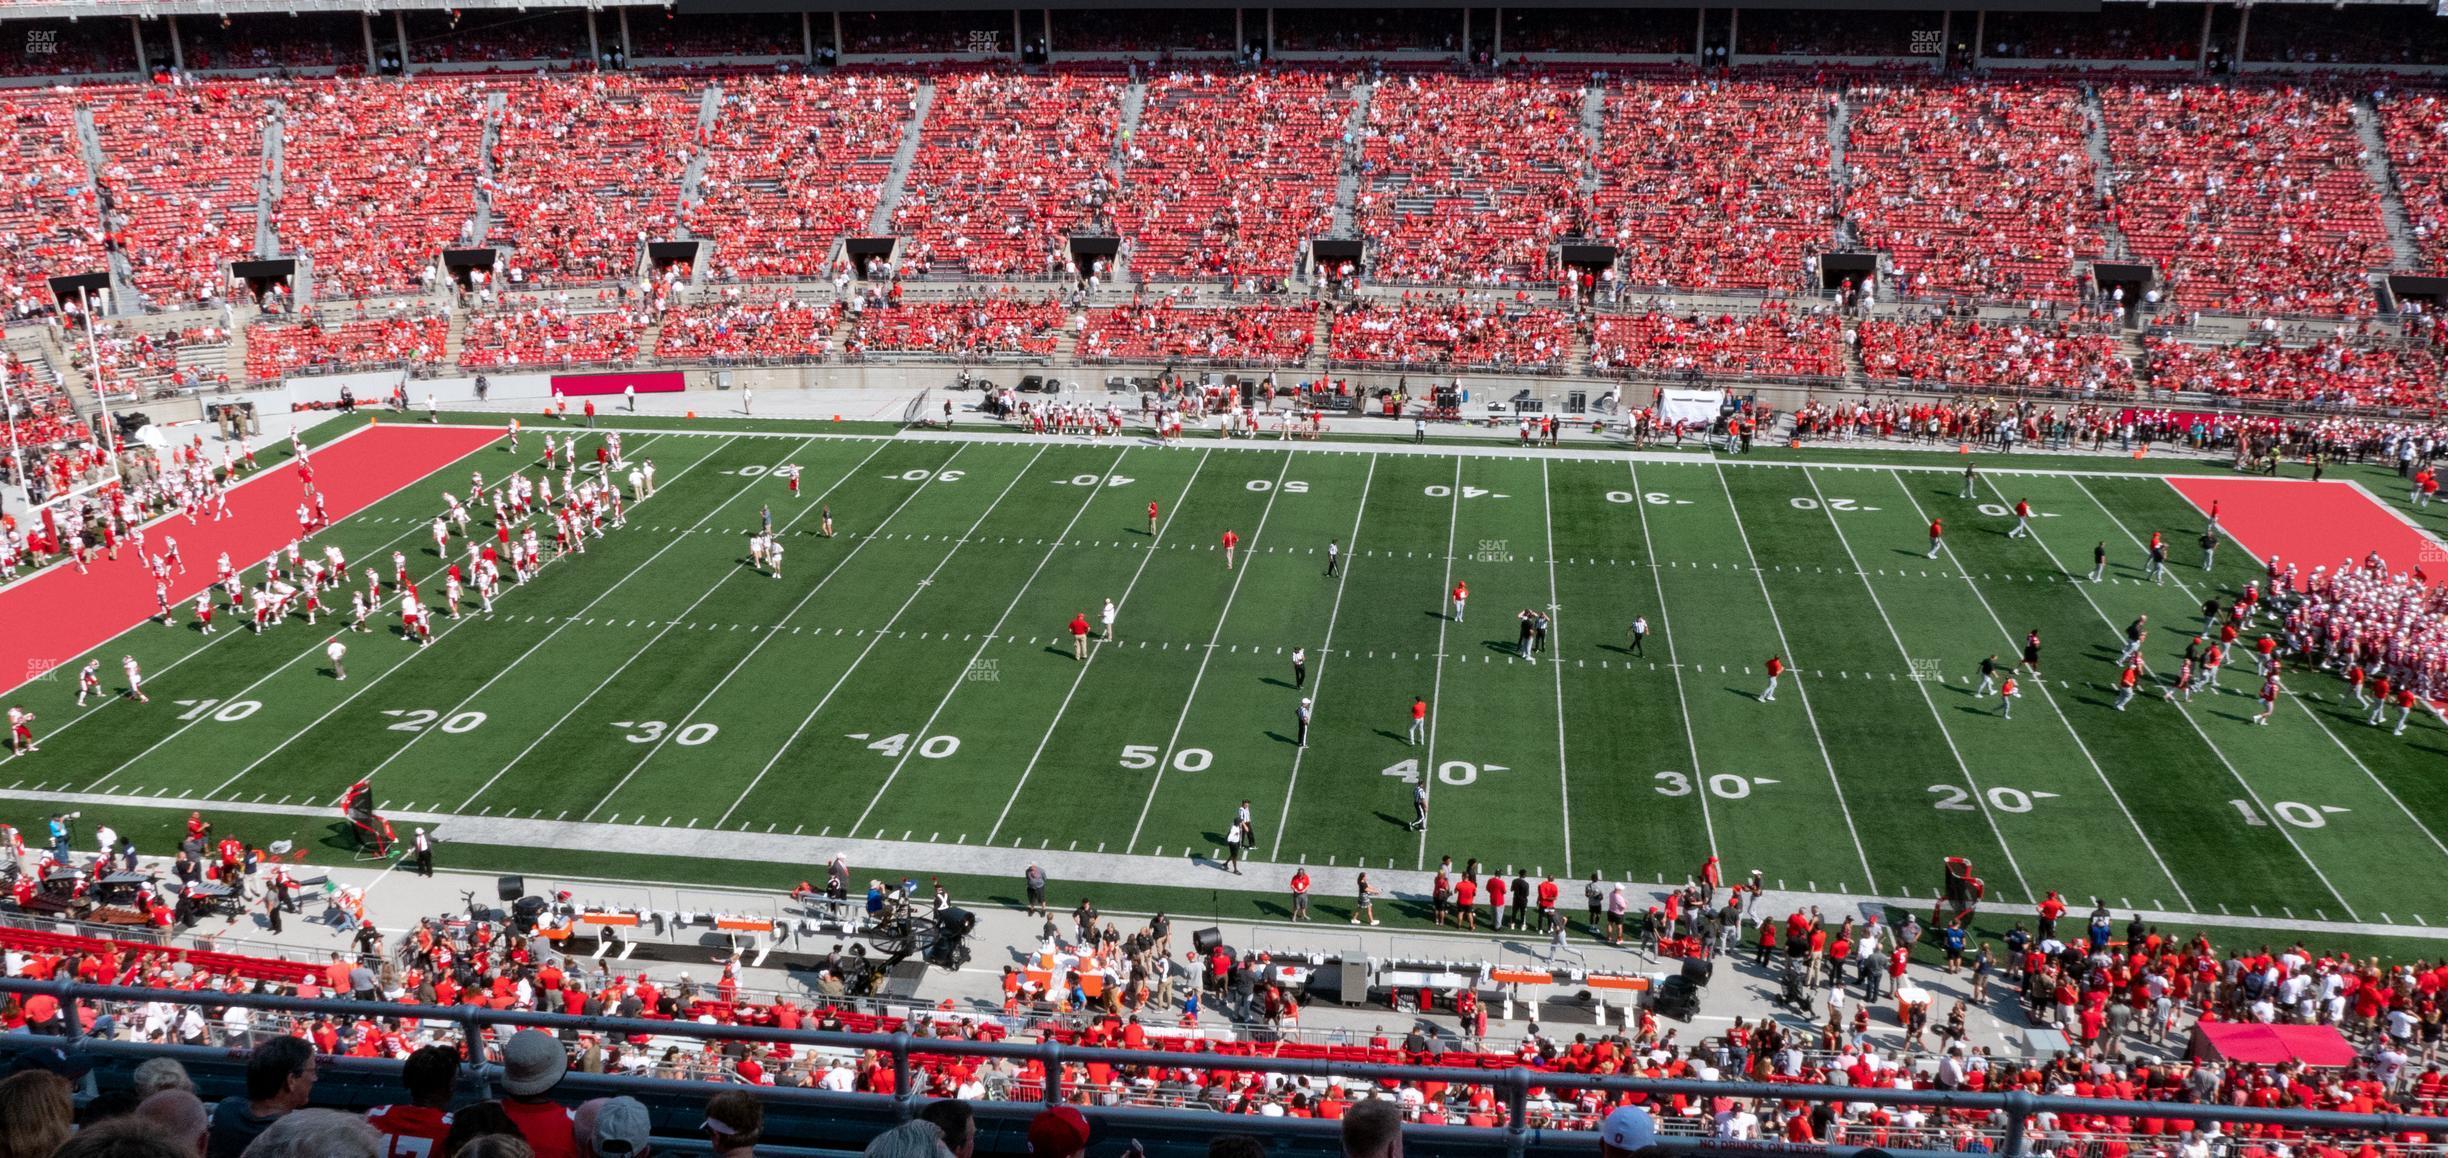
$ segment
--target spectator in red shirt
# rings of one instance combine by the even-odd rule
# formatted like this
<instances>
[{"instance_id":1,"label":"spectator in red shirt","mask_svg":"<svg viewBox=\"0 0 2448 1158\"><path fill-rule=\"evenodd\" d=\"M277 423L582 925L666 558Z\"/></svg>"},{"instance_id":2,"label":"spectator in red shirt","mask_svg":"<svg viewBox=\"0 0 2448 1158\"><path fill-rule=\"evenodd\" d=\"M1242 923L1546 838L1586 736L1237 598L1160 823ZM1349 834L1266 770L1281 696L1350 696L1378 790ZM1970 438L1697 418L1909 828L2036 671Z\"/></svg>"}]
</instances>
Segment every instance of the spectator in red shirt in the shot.
<instances>
[{"instance_id":1,"label":"spectator in red shirt","mask_svg":"<svg viewBox=\"0 0 2448 1158\"><path fill-rule=\"evenodd\" d=\"M503 1088L507 1096L500 1103L539 1158L578 1158L570 1110L545 1096L562 1079L568 1067L568 1055L551 1033L526 1029L512 1035L502 1046Z\"/></svg>"},{"instance_id":2,"label":"spectator in red shirt","mask_svg":"<svg viewBox=\"0 0 2448 1158\"><path fill-rule=\"evenodd\" d=\"M367 1112L367 1120L385 1136L385 1158L423 1158L443 1151L452 1118L447 1110L460 1059L456 1048L436 1045L419 1049L405 1061L400 1079L410 1098L410 1102L379 1106Z\"/></svg>"}]
</instances>

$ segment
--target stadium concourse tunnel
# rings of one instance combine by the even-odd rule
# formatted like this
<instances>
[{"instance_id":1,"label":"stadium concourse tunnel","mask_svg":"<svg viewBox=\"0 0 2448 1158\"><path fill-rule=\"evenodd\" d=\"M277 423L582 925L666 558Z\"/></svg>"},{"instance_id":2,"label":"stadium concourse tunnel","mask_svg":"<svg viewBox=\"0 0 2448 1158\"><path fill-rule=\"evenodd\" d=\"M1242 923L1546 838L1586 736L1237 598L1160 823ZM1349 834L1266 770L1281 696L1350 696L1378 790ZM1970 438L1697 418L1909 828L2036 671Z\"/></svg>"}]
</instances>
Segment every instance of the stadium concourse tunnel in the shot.
<instances>
[{"instance_id":1,"label":"stadium concourse tunnel","mask_svg":"<svg viewBox=\"0 0 2448 1158\"><path fill-rule=\"evenodd\" d=\"M858 1034L682 1021L644 1020L245 993L194 993L0 977L0 994L52 996L66 1009L90 1005L128 1016L143 1002L209 1003L304 1017L417 1021L432 1032L456 1026L459 1041L505 1038L512 1027L541 1028L574 1047L583 1035L780 1043L817 1050L877 1052L894 1065L896 1094L839 1092L803 1087L758 1087L768 1140L757 1152L771 1156L856 1154L879 1133L914 1116L925 1101L914 1093L914 1058L1005 1059L1053 1076L1052 1082L1013 1082L1011 1100L975 1102L980 1155L1026 1155L1028 1122L1049 1103L1074 1103L1092 1122L1090 1153L1110 1156L1141 1148L1153 1158L1199 1158L1219 1133L1261 1134L1270 1158L1333 1158L1340 1153L1339 1122L1323 1119L1236 1119L1211 1110L1110 1106L1068 1084L1067 1064L1144 1065L1156 1060L1173 1069L1386 1083L1470 1083L1493 1091L1509 1125L1412 1127L1407 1133L1420 1154L1448 1158L1578 1158L1598 1150L1594 1131L1531 1128L1526 1110L1534 1089L1575 1101L1580 1090L1615 1097L1630 1093L1921 1106L2006 1119L1996 1153L2020 1158L2035 1113L2157 1116L2166 1104L2006 1093L1594 1076L1517 1067L1492 1070L1224 1053L1066 1047L1056 1042L976 1041L897 1034ZM81 1095L131 1088L135 1066L157 1056L180 1060L207 1102L243 1092L247 1051L241 1048L161 1045L96 1038L66 1017L61 1033L0 1038L0 1065L14 1066L23 1053L52 1050L92 1066ZM657 1154L705 1154L694 1136L707 1099L735 1084L586 1073L572 1070L548 1094L569 1107L594 1097L628 1095L646 1103L656 1130ZM2343 1136L2448 1137L2448 1118L2196 1104L2187 1108L2195 1120L2287 1126ZM311 1102L318 1108L360 1110L401 1099L400 1061L325 1056ZM1773 1144L1747 1147L1684 1133L1669 1119L1657 1147L1669 1156L1705 1150L1709 1158L1885 1158L1942 1158L1955 1152ZM482 1061L462 1065L453 1106L497 1096L501 1067Z\"/></svg>"}]
</instances>

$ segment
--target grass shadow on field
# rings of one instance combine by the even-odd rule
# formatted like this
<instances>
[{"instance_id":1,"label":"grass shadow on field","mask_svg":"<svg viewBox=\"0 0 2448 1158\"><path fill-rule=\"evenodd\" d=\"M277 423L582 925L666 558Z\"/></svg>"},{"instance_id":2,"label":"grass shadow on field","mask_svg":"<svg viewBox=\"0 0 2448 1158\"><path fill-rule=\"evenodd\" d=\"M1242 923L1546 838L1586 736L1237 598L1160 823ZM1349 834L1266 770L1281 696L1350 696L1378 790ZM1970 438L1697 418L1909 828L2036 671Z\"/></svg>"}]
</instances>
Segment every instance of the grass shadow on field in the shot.
<instances>
[{"instance_id":1,"label":"grass shadow on field","mask_svg":"<svg viewBox=\"0 0 2448 1158\"><path fill-rule=\"evenodd\" d=\"M1410 828L1411 820L1400 818L1380 810L1373 813L1376 817L1390 825L1406 829Z\"/></svg>"},{"instance_id":2,"label":"grass shadow on field","mask_svg":"<svg viewBox=\"0 0 2448 1158\"><path fill-rule=\"evenodd\" d=\"M1268 677L1261 680L1263 684L1294 690L1299 690L1292 682L1278 678Z\"/></svg>"},{"instance_id":3,"label":"grass shadow on field","mask_svg":"<svg viewBox=\"0 0 2448 1158\"><path fill-rule=\"evenodd\" d=\"M1518 655L1518 643L1491 639L1482 641L1486 649L1492 652L1508 655Z\"/></svg>"},{"instance_id":4,"label":"grass shadow on field","mask_svg":"<svg viewBox=\"0 0 2448 1158\"><path fill-rule=\"evenodd\" d=\"M1401 743L1408 743L1409 737L1405 733L1389 729L1376 729L1379 736Z\"/></svg>"},{"instance_id":5,"label":"grass shadow on field","mask_svg":"<svg viewBox=\"0 0 2448 1158\"><path fill-rule=\"evenodd\" d=\"M1759 692L1749 688L1727 685L1724 690L1739 697L1757 702L1764 702L1759 700Z\"/></svg>"},{"instance_id":6,"label":"grass shadow on field","mask_svg":"<svg viewBox=\"0 0 2448 1158\"><path fill-rule=\"evenodd\" d=\"M1284 744L1298 744L1296 738L1269 729L1265 734L1272 741Z\"/></svg>"}]
</instances>

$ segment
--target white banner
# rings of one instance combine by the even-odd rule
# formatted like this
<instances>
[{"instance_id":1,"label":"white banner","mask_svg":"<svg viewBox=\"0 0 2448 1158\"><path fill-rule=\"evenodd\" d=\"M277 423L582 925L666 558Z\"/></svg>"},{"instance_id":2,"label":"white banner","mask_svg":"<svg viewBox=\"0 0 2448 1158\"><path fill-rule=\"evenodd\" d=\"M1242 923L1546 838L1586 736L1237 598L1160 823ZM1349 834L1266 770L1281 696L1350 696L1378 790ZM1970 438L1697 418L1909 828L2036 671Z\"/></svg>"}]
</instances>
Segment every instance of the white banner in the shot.
<instances>
[{"instance_id":1,"label":"white banner","mask_svg":"<svg viewBox=\"0 0 2448 1158\"><path fill-rule=\"evenodd\" d=\"M1689 389L1667 388L1661 391L1659 407L1660 416L1669 421L1686 421L1703 425L1714 422L1720 414L1725 395L1723 389Z\"/></svg>"}]
</instances>

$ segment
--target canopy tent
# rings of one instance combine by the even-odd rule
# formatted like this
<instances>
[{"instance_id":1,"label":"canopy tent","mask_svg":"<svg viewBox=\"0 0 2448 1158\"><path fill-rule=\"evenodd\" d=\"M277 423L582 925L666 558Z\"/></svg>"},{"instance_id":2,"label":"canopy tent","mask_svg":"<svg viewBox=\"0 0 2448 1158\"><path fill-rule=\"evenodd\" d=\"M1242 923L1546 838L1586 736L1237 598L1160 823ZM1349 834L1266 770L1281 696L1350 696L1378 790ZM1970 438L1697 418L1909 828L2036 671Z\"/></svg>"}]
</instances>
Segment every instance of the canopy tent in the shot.
<instances>
[{"instance_id":1,"label":"canopy tent","mask_svg":"<svg viewBox=\"0 0 2448 1158\"><path fill-rule=\"evenodd\" d=\"M2315 1067L2342 1068L2351 1064L2357 1056L2356 1050L2335 1027L2312 1025L2266 1025L2254 1023L2202 1023L2195 1026L2187 1054L2193 1060L2273 1065L2296 1061Z\"/></svg>"}]
</instances>

